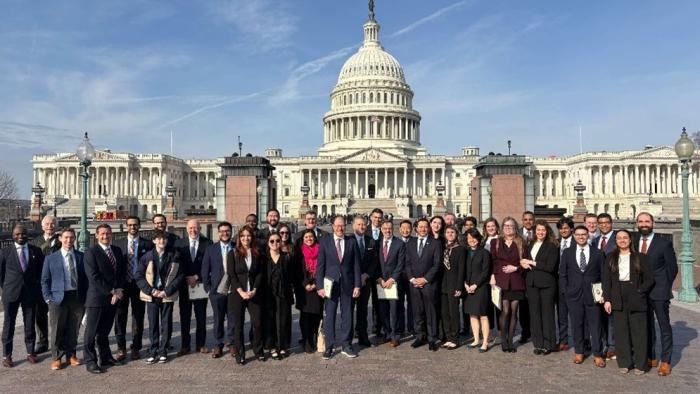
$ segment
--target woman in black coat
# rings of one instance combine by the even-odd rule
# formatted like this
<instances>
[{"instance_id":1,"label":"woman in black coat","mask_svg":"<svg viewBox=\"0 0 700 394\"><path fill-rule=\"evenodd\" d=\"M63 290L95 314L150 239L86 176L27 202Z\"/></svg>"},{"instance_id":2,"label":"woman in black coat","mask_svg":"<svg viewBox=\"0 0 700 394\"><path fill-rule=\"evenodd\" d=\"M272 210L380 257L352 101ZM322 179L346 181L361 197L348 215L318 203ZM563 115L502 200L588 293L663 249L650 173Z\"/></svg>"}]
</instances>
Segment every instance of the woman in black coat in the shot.
<instances>
[{"instance_id":1,"label":"woman in black coat","mask_svg":"<svg viewBox=\"0 0 700 394\"><path fill-rule=\"evenodd\" d=\"M482 236L475 228L471 228L466 231L466 241L468 246L464 280L463 279L466 296L465 302L463 304L464 312L470 316L470 321L472 332L474 336L474 341L466 347L473 348L479 346L481 331L483 340L479 352L482 353L488 351L488 340L490 332L489 316L491 303L491 299L489 282L492 271L490 253L482 247Z\"/></svg>"},{"instance_id":2,"label":"woman in black coat","mask_svg":"<svg viewBox=\"0 0 700 394\"><path fill-rule=\"evenodd\" d=\"M463 283L465 263L466 263L466 249L458 243L458 232L456 226L448 226L445 230L445 246L443 254L442 275L440 276L441 286L441 314L444 331L445 331L446 341L442 346L451 350L459 347L459 335L460 319L459 306Z\"/></svg>"},{"instance_id":3,"label":"woman in black coat","mask_svg":"<svg viewBox=\"0 0 700 394\"><path fill-rule=\"evenodd\" d=\"M520 263L525 273L526 293L529 305L530 323L534 348L533 352L537 355L547 355L556 350L555 300L557 293L557 276L559 260L559 248L551 228L545 220L536 220L535 225L535 238L525 249L525 253Z\"/></svg>"},{"instance_id":4,"label":"woman in black coat","mask_svg":"<svg viewBox=\"0 0 700 394\"><path fill-rule=\"evenodd\" d=\"M306 353L312 353L316 351L317 345L317 338L319 327L323 312L323 300L317 293L317 287L315 281L316 270L318 258L319 246L314 230L308 229L303 232L301 245L298 251L296 251L296 270L297 274L294 283L296 298L296 307L300 312L299 322L302 338L302 343Z\"/></svg>"},{"instance_id":5,"label":"woman in black coat","mask_svg":"<svg viewBox=\"0 0 700 394\"><path fill-rule=\"evenodd\" d=\"M236 362L241 365L245 364L244 332L245 314L246 308L250 316L252 331L252 338L250 338L253 350L259 361L265 361L262 343L262 305L264 298L262 290L264 274L264 259L257 250L252 228L245 226L238 231L236 248L228 253L226 265L230 289L228 296L228 308L234 319L234 343Z\"/></svg>"},{"instance_id":6,"label":"woman in black coat","mask_svg":"<svg viewBox=\"0 0 700 394\"><path fill-rule=\"evenodd\" d=\"M654 285L653 273L645 255L636 252L632 246L631 235L627 230L617 230L615 237L617 249L609 254L601 272L601 279L603 291L605 313L613 315L617 362L621 373L627 373L634 366L636 375L643 375L649 368L647 361L647 295Z\"/></svg>"},{"instance_id":7,"label":"woman in black coat","mask_svg":"<svg viewBox=\"0 0 700 394\"><path fill-rule=\"evenodd\" d=\"M270 233L266 242L268 252L265 259L266 266L264 283L265 291L264 313L266 317L263 323L265 334L265 349L272 349L271 357L276 360L286 357L289 351L291 335L291 306L293 302L293 282L294 274L290 255L281 251L282 240L279 233Z\"/></svg>"}]
</instances>

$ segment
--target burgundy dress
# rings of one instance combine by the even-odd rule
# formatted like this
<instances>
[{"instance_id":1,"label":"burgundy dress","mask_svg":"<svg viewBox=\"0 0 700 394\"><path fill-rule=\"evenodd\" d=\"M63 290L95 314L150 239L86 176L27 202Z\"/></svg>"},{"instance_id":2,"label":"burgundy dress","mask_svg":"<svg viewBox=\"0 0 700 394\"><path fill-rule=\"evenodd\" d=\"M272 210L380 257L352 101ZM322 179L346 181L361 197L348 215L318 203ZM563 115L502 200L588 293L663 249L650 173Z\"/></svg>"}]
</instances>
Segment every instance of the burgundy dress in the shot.
<instances>
[{"instance_id":1,"label":"burgundy dress","mask_svg":"<svg viewBox=\"0 0 700 394\"><path fill-rule=\"evenodd\" d=\"M490 249L492 258L493 272L496 283L502 290L502 298L505 300L523 300L525 297L525 282L523 272L520 266L520 255L515 241L508 247L502 238L491 239L491 245ZM508 274L503 272L502 268L508 265L517 267L517 271Z\"/></svg>"}]
</instances>

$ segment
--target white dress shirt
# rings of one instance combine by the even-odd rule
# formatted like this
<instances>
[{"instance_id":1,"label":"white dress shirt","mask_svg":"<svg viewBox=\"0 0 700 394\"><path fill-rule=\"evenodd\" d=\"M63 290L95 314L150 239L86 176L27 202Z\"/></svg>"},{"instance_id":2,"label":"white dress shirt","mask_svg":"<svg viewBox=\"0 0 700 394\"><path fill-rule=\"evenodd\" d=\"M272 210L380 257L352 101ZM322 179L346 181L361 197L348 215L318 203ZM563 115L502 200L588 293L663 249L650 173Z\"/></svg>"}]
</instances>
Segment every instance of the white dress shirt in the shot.
<instances>
[{"instance_id":1,"label":"white dress shirt","mask_svg":"<svg viewBox=\"0 0 700 394\"><path fill-rule=\"evenodd\" d=\"M64 277L64 291L69 291L76 290L76 288L71 286L71 275L69 266L68 261L68 255L71 255L76 271L76 279L77 277L77 265L75 257L73 250L67 251L65 249L61 249L63 259Z\"/></svg>"},{"instance_id":2,"label":"white dress shirt","mask_svg":"<svg viewBox=\"0 0 700 394\"><path fill-rule=\"evenodd\" d=\"M341 254L340 256L341 260L344 256L345 244L345 238L343 237L339 237L335 235L334 234L334 239L333 244L335 249L336 248L337 249L336 245L338 244L338 240L340 240L340 244Z\"/></svg>"},{"instance_id":3,"label":"white dress shirt","mask_svg":"<svg viewBox=\"0 0 700 394\"><path fill-rule=\"evenodd\" d=\"M393 238L394 237L389 237L391 238L382 238L382 243L380 253L384 254L384 248L386 243L386 246L387 254L390 249Z\"/></svg>"},{"instance_id":4,"label":"white dress shirt","mask_svg":"<svg viewBox=\"0 0 700 394\"><path fill-rule=\"evenodd\" d=\"M587 246L582 247L578 244L576 247L576 260L579 267L581 266L580 255L582 249L583 249L586 260L586 265L590 264L590 246L586 245Z\"/></svg>"},{"instance_id":5,"label":"white dress shirt","mask_svg":"<svg viewBox=\"0 0 700 394\"><path fill-rule=\"evenodd\" d=\"M560 244L560 249L563 250L564 250L571 246L572 237L571 236L567 238L562 238Z\"/></svg>"},{"instance_id":6,"label":"white dress shirt","mask_svg":"<svg viewBox=\"0 0 700 394\"><path fill-rule=\"evenodd\" d=\"M647 252L651 244L651 243L655 234L652 231L650 234L646 236ZM640 237L637 250L641 253L643 241L643 239L645 236L640 234Z\"/></svg>"},{"instance_id":7,"label":"white dress shirt","mask_svg":"<svg viewBox=\"0 0 700 394\"><path fill-rule=\"evenodd\" d=\"M18 260L22 260L20 258L20 253L24 254L25 262L27 263L27 267L28 269L29 260L28 249L27 244L22 245L15 243L14 243L17 254Z\"/></svg>"},{"instance_id":8,"label":"white dress shirt","mask_svg":"<svg viewBox=\"0 0 700 394\"><path fill-rule=\"evenodd\" d=\"M612 234L612 231L611 231L606 234L602 234L601 232L600 238L597 245L598 249L600 249L604 239L606 242L606 247L609 242L611 242L611 240L610 238Z\"/></svg>"}]
</instances>

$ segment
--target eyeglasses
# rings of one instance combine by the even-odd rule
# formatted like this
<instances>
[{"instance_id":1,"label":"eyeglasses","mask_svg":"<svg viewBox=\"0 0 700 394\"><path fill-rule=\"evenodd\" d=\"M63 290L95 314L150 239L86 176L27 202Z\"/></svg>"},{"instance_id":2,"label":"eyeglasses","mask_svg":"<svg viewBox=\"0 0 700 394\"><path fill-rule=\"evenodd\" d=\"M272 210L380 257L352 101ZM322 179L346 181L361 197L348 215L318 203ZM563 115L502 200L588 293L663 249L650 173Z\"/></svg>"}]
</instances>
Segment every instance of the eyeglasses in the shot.
<instances>
[{"instance_id":1,"label":"eyeglasses","mask_svg":"<svg viewBox=\"0 0 700 394\"><path fill-rule=\"evenodd\" d=\"M269 244L277 244L281 242L280 240L271 240L270 239Z\"/></svg>"},{"instance_id":2,"label":"eyeglasses","mask_svg":"<svg viewBox=\"0 0 700 394\"><path fill-rule=\"evenodd\" d=\"M290 233L287 231L281 231L277 233L280 233L278 234L285 235Z\"/></svg>"}]
</instances>

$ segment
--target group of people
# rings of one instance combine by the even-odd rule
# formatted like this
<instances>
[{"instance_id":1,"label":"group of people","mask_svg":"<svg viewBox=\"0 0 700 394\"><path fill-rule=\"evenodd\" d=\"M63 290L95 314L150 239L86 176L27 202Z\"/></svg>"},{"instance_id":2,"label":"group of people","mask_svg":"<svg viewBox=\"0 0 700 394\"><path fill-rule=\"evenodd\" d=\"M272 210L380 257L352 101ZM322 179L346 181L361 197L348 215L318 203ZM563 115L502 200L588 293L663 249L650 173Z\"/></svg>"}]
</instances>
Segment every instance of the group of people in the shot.
<instances>
[{"instance_id":1,"label":"group of people","mask_svg":"<svg viewBox=\"0 0 700 394\"><path fill-rule=\"evenodd\" d=\"M515 329L521 326L519 344L532 340L536 356L569 349L569 332L573 333L574 363L579 364L591 353L596 367L605 367L607 360L616 359L621 372L641 374L660 363L658 375L669 375L673 342L669 314L672 284L678 270L671 241L654 233L654 217L647 212L637 215L637 233L614 229L610 214L588 215L578 227L569 217L557 221L558 236L546 220L537 220L532 212L522 213L522 227L513 217L487 219L479 232L476 218L468 217L459 225L454 214L401 221L394 235L394 223L378 208L368 216L353 216L351 231L346 231L346 218L340 215L331 220L331 234L317 227L315 211L306 212L303 230L293 233L291 226L281 222L276 208L266 213L267 228L259 229L257 215L251 214L234 236L231 223L219 222L217 243L202 235L200 224L194 218L186 223L187 238L168 233L165 215L153 216L154 231L149 240L140 235L141 220L133 215L126 220L127 237L113 241L109 224L96 226L96 243L83 254L75 248L76 234L72 228L56 229L55 217L42 220L44 235L29 243L26 228L17 225L12 232L14 243L0 252L0 281L5 317L2 335L4 367L13 367L12 350L16 314L22 307L27 361L37 363L36 354L46 351L50 339L53 370L84 364L91 373L104 373L105 367L141 358L144 318L148 316L150 344L145 361L150 364L167 362L171 346L173 306L178 303L181 325L180 357L194 351L222 358L225 350L241 365L247 363L244 333L246 310L250 318L249 342L256 360L285 359L292 348L292 306L299 310L300 343L306 353L322 351L324 360L333 357L337 342L343 355L357 358L357 346L399 346L406 334L414 335L413 348L427 347L432 351L459 348L462 336L471 333L465 347L487 353L499 339L502 352L516 352ZM206 344L206 321L208 304L213 310L215 344L210 350ZM80 324L85 324L83 361L76 354ZM661 355L656 359L655 324L660 328ZM108 338L113 327L117 345L116 357L112 355ZM126 331L130 308L132 343L127 350ZM193 309L196 322L194 348L190 330ZM370 341L369 313L371 304L374 339ZM39 331L39 347L34 338Z\"/></svg>"}]
</instances>

